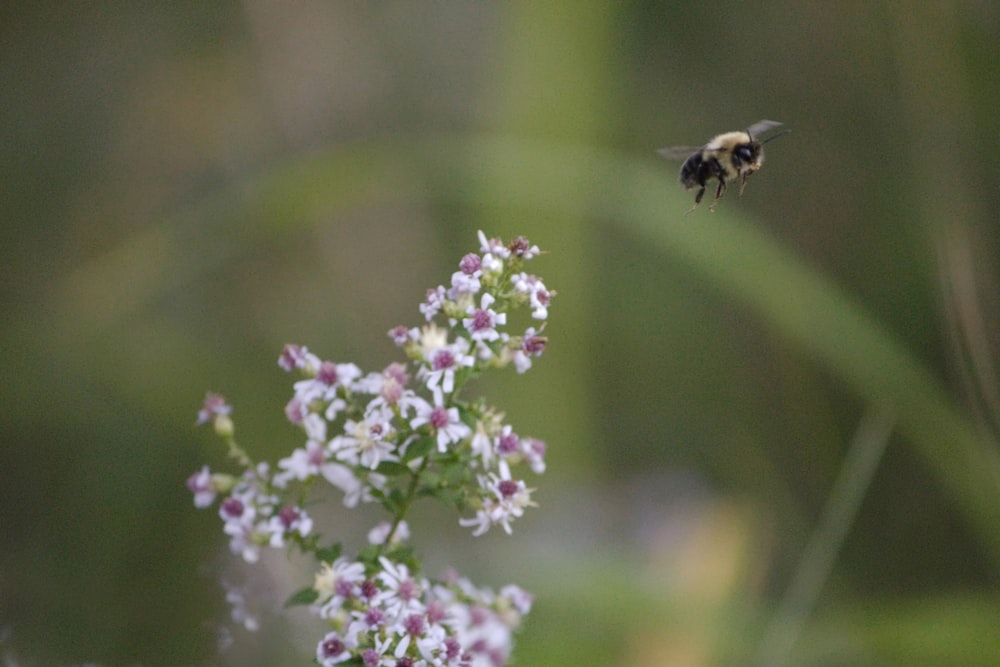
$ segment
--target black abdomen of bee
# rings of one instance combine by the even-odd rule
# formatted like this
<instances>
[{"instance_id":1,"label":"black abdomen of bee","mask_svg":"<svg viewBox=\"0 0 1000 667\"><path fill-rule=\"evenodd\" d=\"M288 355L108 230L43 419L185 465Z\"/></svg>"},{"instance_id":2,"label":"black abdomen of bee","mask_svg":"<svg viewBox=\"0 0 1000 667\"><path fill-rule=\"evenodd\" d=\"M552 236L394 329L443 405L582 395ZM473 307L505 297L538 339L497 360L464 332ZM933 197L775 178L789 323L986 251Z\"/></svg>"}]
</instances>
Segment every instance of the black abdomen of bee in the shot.
<instances>
[{"instance_id":1,"label":"black abdomen of bee","mask_svg":"<svg viewBox=\"0 0 1000 667\"><path fill-rule=\"evenodd\" d=\"M710 179L715 178L725 180L725 171L716 157L704 158L702 152L692 154L686 159L681 168L679 181L687 190L696 187L704 187Z\"/></svg>"}]
</instances>

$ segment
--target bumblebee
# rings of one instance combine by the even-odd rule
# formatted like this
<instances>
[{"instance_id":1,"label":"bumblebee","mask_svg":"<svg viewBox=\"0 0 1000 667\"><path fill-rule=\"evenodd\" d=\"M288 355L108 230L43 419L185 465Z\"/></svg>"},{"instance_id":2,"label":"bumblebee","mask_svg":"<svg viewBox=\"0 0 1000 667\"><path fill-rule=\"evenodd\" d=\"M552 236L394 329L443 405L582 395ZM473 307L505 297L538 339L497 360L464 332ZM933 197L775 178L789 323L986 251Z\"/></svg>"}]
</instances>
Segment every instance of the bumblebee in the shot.
<instances>
[{"instance_id":1,"label":"bumblebee","mask_svg":"<svg viewBox=\"0 0 1000 667\"><path fill-rule=\"evenodd\" d=\"M679 182L688 190L698 187L694 205L688 212L692 211L700 204L710 180L715 179L719 182L709 210L713 211L727 188L727 181L740 181L739 197L741 197L750 176L761 167L763 160L763 144L789 133L791 130L776 131L783 123L763 119L743 131L728 132L716 136L701 148L685 147L664 148L657 152L668 159L685 159L680 170Z\"/></svg>"}]
</instances>

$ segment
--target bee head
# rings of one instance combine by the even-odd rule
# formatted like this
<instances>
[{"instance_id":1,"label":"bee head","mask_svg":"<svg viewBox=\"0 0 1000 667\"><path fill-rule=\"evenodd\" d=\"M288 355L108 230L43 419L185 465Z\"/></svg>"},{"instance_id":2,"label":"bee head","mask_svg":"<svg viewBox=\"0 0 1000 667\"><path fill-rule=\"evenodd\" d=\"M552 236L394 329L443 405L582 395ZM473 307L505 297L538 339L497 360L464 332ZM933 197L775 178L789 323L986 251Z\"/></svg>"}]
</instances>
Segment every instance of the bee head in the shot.
<instances>
[{"instance_id":1,"label":"bee head","mask_svg":"<svg viewBox=\"0 0 1000 667\"><path fill-rule=\"evenodd\" d=\"M744 165L752 165L760 159L761 151L761 144L751 137L749 142L738 145L733 149L733 161L738 167Z\"/></svg>"}]
</instances>

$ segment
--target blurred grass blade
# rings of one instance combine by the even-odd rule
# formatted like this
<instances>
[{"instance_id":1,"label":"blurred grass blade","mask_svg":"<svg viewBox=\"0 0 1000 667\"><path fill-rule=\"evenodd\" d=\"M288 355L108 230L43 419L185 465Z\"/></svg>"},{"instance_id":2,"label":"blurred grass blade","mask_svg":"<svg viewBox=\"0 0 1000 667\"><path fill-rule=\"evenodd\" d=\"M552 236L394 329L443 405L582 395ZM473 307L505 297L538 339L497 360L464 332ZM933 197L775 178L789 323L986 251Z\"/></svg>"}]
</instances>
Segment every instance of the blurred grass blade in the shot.
<instances>
[{"instance_id":1,"label":"blurred grass blade","mask_svg":"<svg viewBox=\"0 0 1000 667\"><path fill-rule=\"evenodd\" d=\"M777 666L786 664L821 591L832 570L843 543L854 521L891 436L894 419L889 413L870 407L859 425L818 523L803 553L791 582L764 636L758 655L758 664Z\"/></svg>"},{"instance_id":2,"label":"blurred grass blade","mask_svg":"<svg viewBox=\"0 0 1000 667\"><path fill-rule=\"evenodd\" d=\"M832 281L804 263L746 219L732 217L738 206L721 207L718 213L684 217L691 199L679 190L652 151L639 159L596 148L560 144L547 145L506 136L452 136L407 142L387 141L354 144L270 171L238 193L226 193L182 217L163 221L148 233L156 248L174 249L170 252L139 252L149 239L131 238L70 276L54 303L43 305L45 318L55 313L74 322L73 332L93 334L165 290L174 289L233 256L235 246L266 242L280 225L282 234L315 224L319 210L326 219L352 207L378 201L426 197L486 209L529 212L534 216L586 214L593 224L616 225L714 285L846 385L868 404L884 406L896 416L898 432L906 436L978 537L994 563L1000 568L1000 464L995 443L983 442L972 423L920 359ZM95 309L85 294L112 294L123 285L130 285L129 296ZM142 275L170 276L162 281L142 280ZM530 223L520 230L531 237Z\"/></svg>"}]
</instances>

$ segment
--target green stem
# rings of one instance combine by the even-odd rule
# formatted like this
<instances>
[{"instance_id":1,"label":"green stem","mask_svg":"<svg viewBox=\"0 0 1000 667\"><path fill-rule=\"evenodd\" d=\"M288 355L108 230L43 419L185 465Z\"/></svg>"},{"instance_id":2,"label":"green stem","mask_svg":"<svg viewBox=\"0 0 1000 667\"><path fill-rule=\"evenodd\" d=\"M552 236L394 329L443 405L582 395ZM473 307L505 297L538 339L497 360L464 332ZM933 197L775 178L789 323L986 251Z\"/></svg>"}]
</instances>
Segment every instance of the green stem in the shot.
<instances>
[{"instance_id":1,"label":"green stem","mask_svg":"<svg viewBox=\"0 0 1000 667\"><path fill-rule=\"evenodd\" d=\"M415 497L421 475L426 468L429 462L429 456L425 456L417 470L412 475L409 487L407 491L403 502L392 524L389 532L382 547L388 546L392 541L399 526L404 519Z\"/></svg>"},{"instance_id":2,"label":"green stem","mask_svg":"<svg viewBox=\"0 0 1000 667\"><path fill-rule=\"evenodd\" d=\"M228 447L227 456L235 461L241 466L245 468L251 468L254 466L253 462L242 448L238 445L233 437L225 438Z\"/></svg>"}]
</instances>

